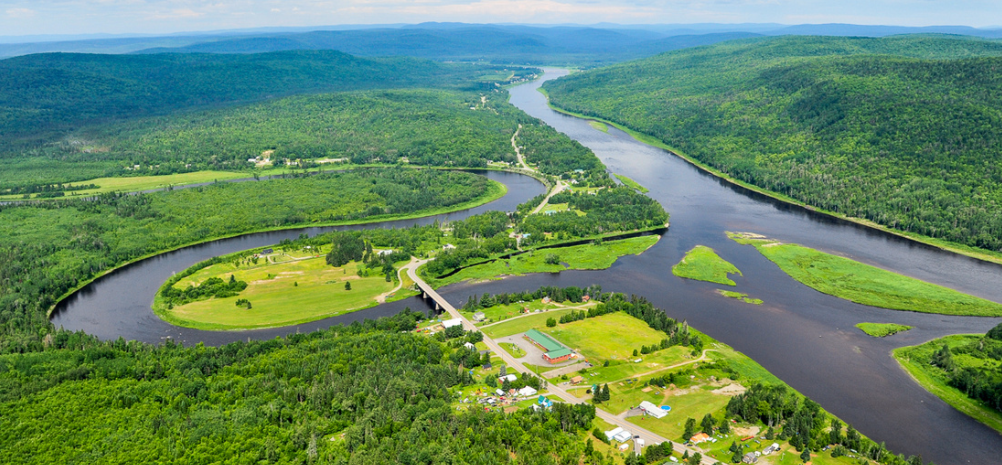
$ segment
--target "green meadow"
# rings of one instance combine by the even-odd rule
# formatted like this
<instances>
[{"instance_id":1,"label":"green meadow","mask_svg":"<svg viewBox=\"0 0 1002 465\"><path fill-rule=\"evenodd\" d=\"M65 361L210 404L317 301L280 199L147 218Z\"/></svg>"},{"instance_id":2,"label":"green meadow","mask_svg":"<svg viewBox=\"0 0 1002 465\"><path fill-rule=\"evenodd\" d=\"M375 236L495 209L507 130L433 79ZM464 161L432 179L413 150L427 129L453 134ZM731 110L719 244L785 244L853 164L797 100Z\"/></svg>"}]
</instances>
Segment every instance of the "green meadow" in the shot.
<instances>
[{"instance_id":1,"label":"green meadow","mask_svg":"<svg viewBox=\"0 0 1002 465\"><path fill-rule=\"evenodd\" d=\"M941 314L978 316L1002 316L1002 305L941 286L881 269L846 258L822 252L795 244L787 244L755 235L728 233L731 238L742 244L750 244L794 279L820 292L862 304L883 308Z\"/></svg>"},{"instance_id":2,"label":"green meadow","mask_svg":"<svg viewBox=\"0 0 1002 465\"><path fill-rule=\"evenodd\" d=\"M740 270L730 263L718 256L713 249L701 245L697 245L685 255L683 259L672 268L672 273L676 276L684 278L735 286L735 282L728 277L729 273L741 275Z\"/></svg>"},{"instance_id":3,"label":"green meadow","mask_svg":"<svg viewBox=\"0 0 1002 465\"><path fill-rule=\"evenodd\" d=\"M912 326L888 323L872 323L864 322L854 325L860 330L869 335L875 337L885 337L912 329Z\"/></svg>"}]
</instances>

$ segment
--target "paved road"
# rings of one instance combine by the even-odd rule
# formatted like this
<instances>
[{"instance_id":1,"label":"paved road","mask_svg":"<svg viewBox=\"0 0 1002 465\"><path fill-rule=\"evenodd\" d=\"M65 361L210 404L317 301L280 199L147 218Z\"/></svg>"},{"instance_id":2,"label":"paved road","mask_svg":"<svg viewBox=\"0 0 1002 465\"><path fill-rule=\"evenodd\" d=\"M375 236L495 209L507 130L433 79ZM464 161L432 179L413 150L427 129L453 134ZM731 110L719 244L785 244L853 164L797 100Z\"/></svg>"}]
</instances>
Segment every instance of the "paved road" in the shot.
<instances>
[{"instance_id":1,"label":"paved road","mask_svg":"<svg viewBox=\"0 0 1002 465\"><path fill-rule=\"evenodd\" d=\"M417 285L443 309L453 317L461 320L464 330L477 330L476 326L416 274L416 270L430 259L414 263L408 270L408 274ZM597 416L603 420L615 426L619 426L632 432L644 440L647 445L658 444L669 440L613 414L600 409L596 409ZM503 349L490 337L484 335L483 343L493 352L499 355L507 366L522 374L530 374L534 373ZM586 403L585 399L577 398L558 385L548 384L548 391L566 403L577 404ZM678 443L673 443L675 451L681 451L689 450L690 456L698 451ZM701 463L705 465L712 465L718 461L709 457L704 457Z\"/></svg>"}]
</instances>

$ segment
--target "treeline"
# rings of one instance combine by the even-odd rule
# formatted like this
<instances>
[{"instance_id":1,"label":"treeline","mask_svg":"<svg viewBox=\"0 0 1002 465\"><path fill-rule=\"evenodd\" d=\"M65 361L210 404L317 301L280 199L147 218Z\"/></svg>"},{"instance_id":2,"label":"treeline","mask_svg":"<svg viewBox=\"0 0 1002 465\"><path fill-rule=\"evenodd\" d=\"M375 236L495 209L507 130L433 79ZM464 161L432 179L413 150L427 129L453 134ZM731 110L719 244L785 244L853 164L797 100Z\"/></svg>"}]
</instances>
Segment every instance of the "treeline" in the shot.
<instances>
[{"instance_id":1,"label":"treeline","mask_svg":"<svg viewBox=\"0 0 1002 465\"><path fill-rule=\"evenodd\" d=\"M828 446L833 446L832 457L847 455L851 449L859 456L887 465L922 465L921 456L906 457L889 452L886 447L862 436L850 425L843 430L844 425L826 412L815 402L801 396L785 386L756 384L743 393L731 398L726 409L726 417L735 417L753 423L763 423L769 426L764 436L767 440L778 439L787 441L799 451L817 452Z\"/></svg>"},{"instance_id":2,"label":"treeline","mask_svg":"<svg viewBox=\"0 0 1002 465\"><path fill-rule=\"evenodd\" d=\"M18 433L0 435L0 447L6 463L121 462L171 461L177 463L207 463L225 457L237 461L276 463L453 463L460 456L468 464L524 463L541 465L563 463L612 464L612 458L595 452L583 438L595 415L594 407L557 404L553 409L537 411L526 409L510 414L473 409L457 412L452 391L474 383L468 372L450 359L454 353L468 350L410 333L423 315L406 310L397 316L272 340L234 343L216 348L199 345L187 348L169 341L157 346L125 341L99 342L69 332L54 335L46 352L0 356L0 428Z\"/></svg>"},{"instance_id":3,"label":"treeline","mask_svg":"<svg viewBox=\"0 0 1002 465\"><path fill-rule=\"evenodd\" d=\"M534 291L529 291L510 293L501 293L494 295L486 293L481 296L473 295L466 300L462 307L464 311L474 311L499 305L507 305L518 302L525 302L542 299L546 297L558 302L568 301L578 303L583 301L584 295L594 300L603 301L601 286L593 285L585 288L573 286L563 288L550 286L544 286Z\"/></svg>"},{"instance_id":4,"label":"treeline","mask_svg":"<svg viewBox=\"0 0 1002 465\"><path fill-rule=\"evenodd\" d=\"M928 363L939 368L945 376L949 385L961 391L969 397L980 401L992 409L1002 412L1002 324L998 324L983 337L960 346L954 347L945 344L928 359ZM953 355L964 356L969 360L973 358L976 362L956 363Z\"/></svg>"},{"instance_id":5,"label":"treeline","mask_svg":"<svg viewBox=\"0 0 1002 465\"><path fill-rule=\"evenodd\" d=\"M545 86L555 105L583 114L605 118L654 136L677 150L732 177L835 213L870 220L888 227L997 251L1002 249L1002 218L995 213L1002 207L1002 168L997 155L1002 149L1002 136L991 128L1002 126L1002 80L994 70L1002 63L995 45L947 37L902 37L879 39L817 37L780 37L727 43L680 51L547 82Z\"/></svg>"},{"instance_id":6,"label":"treeline","mask_svg":"<svg viewBox=\"0 0 1002 465\"><path fill-rule=\"evenodd\" d=\"M212 298L223 298L235 296L248 287L246 281L238 281L231 274L229 280L225 281L221 278L217 277L208 278L197 286L189 284L188 287L180 289L170 285L165 286L161 289L160 295L170 308L192 302Z\"/></svg>"},{"instance_id":7,"label":"treeline","mask_svg":"<svg viewBox=\"0 0 1002 465\"><path fill-rule=\"evenodd\" d=\"M92 201L78 200L16 206L0 206L0 353L42 349L42 337L54 330L46 317L46 312L59 296L102 271L143 256L220 236L271 228L385 217L390 214L403 214L422 209L446 207L474 199L489 191L491 180L467 173L430 170L380 169L254 182L212 184L204 187L137 195L105 194Z\"/></svg>"},{"instance_id":8,"label":"treeline","mask_svg":"<svg viewBox=\"0 0 1002 465\"><path fill-rule=\"evenodd\" d=\"M462 267L481 261L488 260L510 252L609 233L653 228L664 225L668 219L668 214L658 202L627 187L620 186L598 190L596 195L565 192L552 196L550 203L568 203L575 211L567 211L550 214L531 214L532 210L542 201L544 196L539 196L519 205L514 213L491 212L450 223L453 233L452 249L444 250L437 255L435 260L426 265L425 270L433 276L440 277ZM520 244L511 234L521 234Z\"/></svg>"}]
</instances>

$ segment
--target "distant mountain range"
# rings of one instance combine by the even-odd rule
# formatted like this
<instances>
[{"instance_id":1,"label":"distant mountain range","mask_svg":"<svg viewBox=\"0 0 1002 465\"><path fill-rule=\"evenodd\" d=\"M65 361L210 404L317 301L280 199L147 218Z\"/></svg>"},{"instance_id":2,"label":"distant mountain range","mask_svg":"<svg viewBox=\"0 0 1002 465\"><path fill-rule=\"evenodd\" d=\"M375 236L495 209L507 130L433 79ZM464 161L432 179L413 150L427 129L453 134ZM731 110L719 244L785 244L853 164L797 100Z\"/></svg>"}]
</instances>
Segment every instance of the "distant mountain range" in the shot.
<instances>
[{"instance_id":1,"label":"distant mountain range","mask_svg":"<svg viewBox=\"0 0 1002 465\"><path fill-rule=\"evenodd\" d=\"M507 24L424 23L409 25L339 26L305 28L266 28L152 36L66 36L60 41L61 36L35 36L36 42L24 42L33 38L0 38L0 54L4 57L50 52L106 53L254 53L291 50L337 50L361 56L391 56L404 55L438 60L489 61L502 63L596 65L644 57L667 51L756 36L791 35L817 35L883 37L888 35L926 33L967 35L988 38L1002 38L1002 29L979 29L963 26L910 27L839 24L799 25L791 26L776 24L704 24L622 25L613 24L548 26Z\"/></svg>"}]
</instances>

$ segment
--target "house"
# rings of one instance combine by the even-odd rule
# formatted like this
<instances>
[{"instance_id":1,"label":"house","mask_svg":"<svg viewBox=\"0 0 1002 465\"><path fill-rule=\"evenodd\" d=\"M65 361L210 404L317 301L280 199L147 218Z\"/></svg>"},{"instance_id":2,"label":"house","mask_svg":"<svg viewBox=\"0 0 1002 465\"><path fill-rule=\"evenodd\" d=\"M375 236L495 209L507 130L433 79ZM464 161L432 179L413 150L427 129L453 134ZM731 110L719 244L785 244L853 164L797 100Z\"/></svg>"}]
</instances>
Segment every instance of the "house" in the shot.
<instances>
[{"instance_id":1,"label":"house","mask_svg":"<svg viewBox=\"0 0 1002 465\"><path fill-rule=\"evenodd\" d=\"M529 386L526 386L521 389L518 392L519 395L525 397L529 397L537 394L538 392L537 390Z\"/></svg>"},{"instance_id":2,"label":"house","mask_svg":"<svg viewBox=\"0 0 1002 465\"><path fill-rule=\"evenodd\" d=\"M669 413L652 403L645 400L640 403L639 408L649 415L659 419L662 418Z\"/></svg>"},{"instance_id":3,"label":"house","mask_svg":"<svg viewBox=\"0 0 1002 465\"><path fill-rule=\"evenodd\" d=\"M620 427L617 427L612 430L604 432L608 440L615 440L620 442L624 442L630 440L633 436L631 432Z\"/></svg>"},{"instance_id":4,"label":"house","mask_svg":"<svg viewBox=\"0 0 1002 465\"><path fill-rule=\"evenodd\" d=\"M273 253L273 249L271 248L265 248L267 249L263 249L260 253L262 255L270 254Z\"/></svg>"},{"instance_id":5,"label":"house","mask_svg":"<svg viewBox=\"0 0 1002 465\"><path fill-rule=\"evenodd\" d=\"M545 297L543 297L541 302L544 304L548 304L552 302L551 298L547 296Z\"/></svg>"},{"instance_id":6,"label":"house","mask_svg":"<svg viewBox=\"0 0 1002 465\"><path fill-rule=\"evenodd\" d=\"M584 379L583 376L578 375L570 379L571 384L577 384L581 383Z\"/></svg>"},{"instance_id":7,"label":"house","mask_svg":"<svg viewBox=\"0 0 1002 465\"><path fill-rule=\"evenodd\" d=\"M495 390L495 394L498 396L502 396L504 395L504 391L501 389L499 388Z\"/></svg>"},{"instance_id":8,"label":"house","mask_svg":"<svg viewBox=\"0 0 1002 465\"><path fill-rule=\"evenodd\" d=\"M691 437L690 440L693 444L698 444L710 440L710 436L705 433L701 432Z\"/></svg>"},{"instance_id":9,"label":"house","mask_svg":"<svg viewBox=\"0 0 1002 465\"><path fill-rule=\"evenodd\" d=\"M545 352L543 355L544 360L550 363L558 363L576 356L571 350L566 348L545 334L535 329L531 329L524 334L525 339Z\"/></svg>"},{"instance_id":10,"label":"house","mask_svg":"<svg viewBox=\"0 0 1002 465\"><path fill-rule=\"evenodd\" d=\"M462 345L464 345L464 347L470 350L476 350L476 349L475 345L469 342L466 342Z\"/></svg>"},{"instance_id":11,"label":"house","mask_svg":"<svg viewBox=\"0 0 1002 465\"><path fill-rule=\"evenodd\" d=\"M757 456L753 453L748 453L744 455L742 459L742 463L751 464L755 464L758 460L758 456Z\"/></svg>"},{"instance_id":12,"label":"house","mask_svg":"<svg viewBox=\"0 0 1002 465\"><path fill-rule=\"evenodd\" d=\"M780 447L777 443L774 443L762 451L762 455L768 455L774 452L779 451Z\"/></svg>"},{"instance_id":13,"label":"house","mask_svg":"<svg viewBox=\"0 0 1002 465\"><path fill-rule=\"evenodd\" d=\"M441 323L444 329L445 328L449 328L455 326L461 326L463 321L459 318L455 318L453 319L445 320Z\"/></svg>"},{"instance_id":14,"label":"house","mask_svg":"<svg viewBox=\"0 0 1002 465\"><path fill-rule=\"evenodd\" d=\"M486 316L484 312L475 312L473 316L474 321L480 322L486 320Z\"/></svg>"},{"instance_id":15,"label":"house","mask_svg":"<svg viewBox=\"0 0 1002 465\"><path fill-rule=\"evenodd\" d=\"M506 381L511 382L513 382L517 380L517 375L513 374L508 374L504 376L498 378L498 383L502 383Z\"/></svg>"},{"instance_id":16,"label":"house","mask_svg":"<svg viewBox=\"0 0 1002 465\"><path fill-rule=\"evenodd\" d=\"M456 247L450 243L446 243L442 248L445 250L449 250L457 248Z\"/></svg>"},{"instance_id":17,"label":"house","mask_svg":"<svg viewBox=\"0 0 1002 465\"><path fill-rule=\"evenodd\" d=\"M590 296L586 294L587 295L582 296L582 302L586 303L590 301L591 300Z\"/></svg>"}]
</instances>

